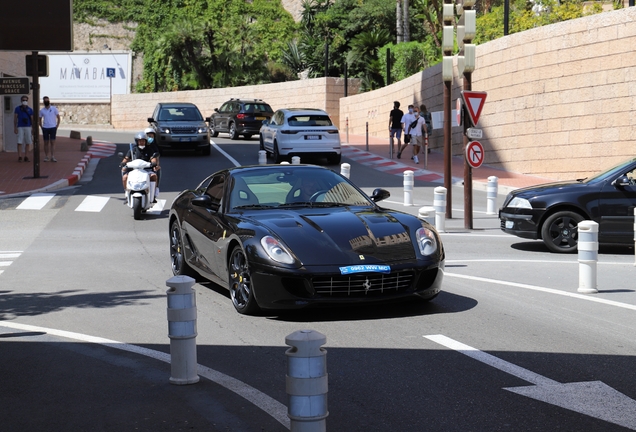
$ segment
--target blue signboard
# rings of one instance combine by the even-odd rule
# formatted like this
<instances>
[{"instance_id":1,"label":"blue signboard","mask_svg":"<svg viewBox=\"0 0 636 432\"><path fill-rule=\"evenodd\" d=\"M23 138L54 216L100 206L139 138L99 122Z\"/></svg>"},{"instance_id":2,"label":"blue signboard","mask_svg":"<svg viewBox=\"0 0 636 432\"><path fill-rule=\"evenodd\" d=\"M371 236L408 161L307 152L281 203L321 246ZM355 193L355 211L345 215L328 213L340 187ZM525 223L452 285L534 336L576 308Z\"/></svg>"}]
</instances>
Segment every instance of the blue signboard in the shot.
<instances>
[{"instance_id":1,"label":"blue signboard","mask_svg":"<svg viewBox=\"0 0 636 432\"><path fill-rule=\"evenodd\" d=\"M116 76L116 69L114 68L106 68L106 74L108 78L115 78Z\"/></svg>"}]
</instances>

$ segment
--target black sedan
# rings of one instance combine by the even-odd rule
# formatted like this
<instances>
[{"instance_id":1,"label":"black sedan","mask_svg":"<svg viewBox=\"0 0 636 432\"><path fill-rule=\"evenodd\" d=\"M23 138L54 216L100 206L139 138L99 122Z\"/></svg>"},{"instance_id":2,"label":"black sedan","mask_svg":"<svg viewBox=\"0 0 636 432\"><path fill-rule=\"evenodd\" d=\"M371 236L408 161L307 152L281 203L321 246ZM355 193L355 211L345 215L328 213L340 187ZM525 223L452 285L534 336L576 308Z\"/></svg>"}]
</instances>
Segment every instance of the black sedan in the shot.
<instances>
[{"instance_id":1,"label":"black sedan","mask_svg":"<svg viewBox=\"0 0 636 432\"><path fill-rule=\"evenodd\" d=\"M541 239L552 252L573 252L577 250L578 234L578 223L584 220L592 220L599 224L598 240L600 244L634 244L634 209L636 205L636 158L622 163L594 177L568 182L557 182L515 190L508 195L499 213L501 228L504 232L528 239Z\"/></svg>"},{"instance_id":2,"label":"black sedan","mask_svg":"<svg viewBox=\"0 0 636 432\"><path fill-rule=\"evenodd\" d=\"M198 275L229 289L233 305L240 314L252 314L261 309L295 309L313 305L350 304L385 301L407 298L430 300L439 293L443 276L445 255L439 235L427 222L408 214L379 207L376 202L389 197L389 191L377 188L370 198L344 177L326 168L309 165L291 165L287 164L241 167L220 171L208 177L194 189L182 192L173 203L169 215L171 263L174 275Z\"/></svg>"}]
</instances>

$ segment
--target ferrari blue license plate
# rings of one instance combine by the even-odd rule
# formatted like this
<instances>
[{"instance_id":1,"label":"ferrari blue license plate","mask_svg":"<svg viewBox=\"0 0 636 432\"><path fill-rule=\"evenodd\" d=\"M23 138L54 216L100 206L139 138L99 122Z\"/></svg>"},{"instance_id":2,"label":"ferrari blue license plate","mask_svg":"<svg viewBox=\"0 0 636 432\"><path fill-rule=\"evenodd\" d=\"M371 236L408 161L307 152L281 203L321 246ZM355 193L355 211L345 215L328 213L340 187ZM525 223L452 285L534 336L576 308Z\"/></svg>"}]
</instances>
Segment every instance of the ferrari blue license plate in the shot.
<instances>
[{"instance_id":1,"label":"ferrari blue license plate","mask_svg":"<svg viewBox=\"0 0 636 432\"><path fill-rule=\"evenodd\" d=\"M354 266L339 267L342 275L350 274L367 272L386 273L386 274L390 273L390 266L384 265L352 265Z\"/></svg>"}]
</instances>

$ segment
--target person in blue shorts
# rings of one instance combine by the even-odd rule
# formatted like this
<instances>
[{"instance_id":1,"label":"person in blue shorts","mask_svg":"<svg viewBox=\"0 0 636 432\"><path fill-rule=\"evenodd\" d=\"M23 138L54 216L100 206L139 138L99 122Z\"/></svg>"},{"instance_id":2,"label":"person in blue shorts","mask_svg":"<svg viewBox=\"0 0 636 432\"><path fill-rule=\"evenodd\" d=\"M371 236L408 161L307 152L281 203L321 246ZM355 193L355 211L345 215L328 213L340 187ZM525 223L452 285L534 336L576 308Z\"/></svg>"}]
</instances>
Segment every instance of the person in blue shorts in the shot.
<instances>
[{"instance_id":1,"label":"person in blue shorts","mask_svg":"<svg viewBox=\"0 0 636 432\"><path fill-rule=\"evenodd\" d=\"M44 147L45 157L42 162L47 162L50 160L53 162L57 162L55 155L55 147L56 133L60 123L60 117L58 109L54 106L50 104L50 99L46 95L43 99L44 106L39 113L39 124L41 128L44 142Z\"/></svg>"},{"instance_id":2,"label":"person in blue shorts","mask_svg":"<svg viewBox=\"0 0 636 432\"><path fill-rule=\"evenodd\" d=\"M22 145L24 145L24 161L29 162L28 154L31 150L31 147L33 143L32 137L33 131L32 132L33 120L33 110L28 105L28 96L25 95L21 97L21 105L16 107L14 111L14 131L17 135L18 149L18 162L23 162L22 149Z\"/></svg>"},{"instance_id":3,"label":"person in blue shorts","mask_svg":"<svg viewBox=\"0 0 636 432\"><path fill-rule=\"evenodd\" d=\"M402 124L402 118L404 114L399 108L401 103L398 101L394 101L394 105L393 110L390 111L389 126L390 138L391 142L391 146L393 149L394 142L394 138L398 139L397 140L397 148L399 152L401 146Z\"/></svg>"}]
</instances>

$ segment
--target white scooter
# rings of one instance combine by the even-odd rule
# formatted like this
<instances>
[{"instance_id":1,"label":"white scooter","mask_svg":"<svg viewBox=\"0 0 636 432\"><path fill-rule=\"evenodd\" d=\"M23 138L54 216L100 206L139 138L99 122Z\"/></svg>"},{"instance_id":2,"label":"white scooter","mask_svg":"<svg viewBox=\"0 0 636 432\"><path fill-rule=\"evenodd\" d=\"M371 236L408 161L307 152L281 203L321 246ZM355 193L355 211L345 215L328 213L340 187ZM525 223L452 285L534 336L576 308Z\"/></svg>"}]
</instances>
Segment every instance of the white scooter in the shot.
<instances>
[{"instance_id":1,"label":"white scooter","mask_svg":"<svg viewBox=\"0 0 636 432\"><path fill-rule=\"evenodd\" d=\"M127 168L132 169L128 174L126 185L126 195L127 205L133 209L133 215L135 220L140 220L143 212L144 213L152 207L155 201L155 193L156 183L150 180L150 173L148 170L153 167L152 163L141 159L135 159L126 164Z\"/></svg>"}]
</instances>

